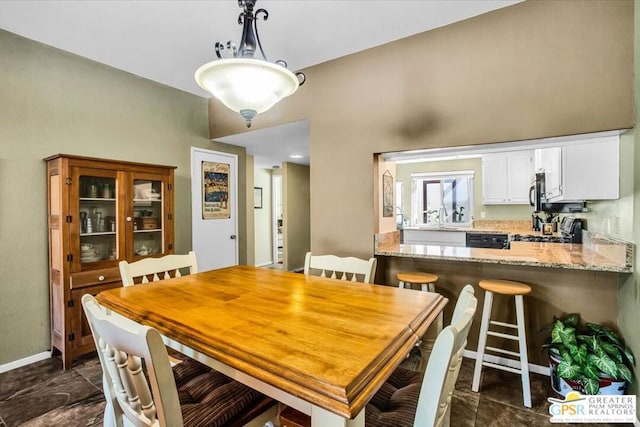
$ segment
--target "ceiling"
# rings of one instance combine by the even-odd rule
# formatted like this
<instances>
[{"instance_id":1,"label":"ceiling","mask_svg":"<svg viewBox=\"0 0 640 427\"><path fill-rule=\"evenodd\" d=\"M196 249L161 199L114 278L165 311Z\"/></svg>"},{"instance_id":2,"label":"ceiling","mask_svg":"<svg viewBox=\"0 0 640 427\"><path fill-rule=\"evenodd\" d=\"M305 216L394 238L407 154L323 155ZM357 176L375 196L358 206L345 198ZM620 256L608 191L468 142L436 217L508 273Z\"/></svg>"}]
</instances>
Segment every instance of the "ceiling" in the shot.
<instances>
[{"instance_id":1,"label":"ceiling","mask_svg":"<svg viewBox=\"0 0 640 427\"><path fill-rule=\"evenodd\" d=\"M236 0L190 1L109 0L43 1L1 0L0 5L0 28L165 85L205 97L206 93L195 83L194 72L201 65L215 59L214 45L216 41L240 43L241 29L236 20L241 10ZM256 7L268 9L269 19L258 23L258 29L265 53L270 61L284 59L294 71L514 4L521 0L305 0L259 0ZM289 127L290 133L264 130L246 133L227 142L245 146L263 168L285 161L308 164L308 121ZM306 157L299 159L289 158L292 143ZM295 140L299 130L306 127L306 141ZM273 155L262 162L262 150ZM274 142L262 141L262 146L257 142L267 137ZM291 143L282 143L290 137Z\"/></svg>"}]
</instances>

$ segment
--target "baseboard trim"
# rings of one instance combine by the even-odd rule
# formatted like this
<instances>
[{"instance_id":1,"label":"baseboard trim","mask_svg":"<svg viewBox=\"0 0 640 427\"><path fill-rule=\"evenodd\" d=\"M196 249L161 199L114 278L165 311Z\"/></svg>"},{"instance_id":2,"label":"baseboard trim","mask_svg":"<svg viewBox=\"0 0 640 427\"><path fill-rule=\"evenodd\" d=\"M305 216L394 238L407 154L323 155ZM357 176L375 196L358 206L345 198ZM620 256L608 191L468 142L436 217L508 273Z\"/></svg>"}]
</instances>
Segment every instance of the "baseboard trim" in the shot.
<instances>
[{"instance_id":1,"label":"baseboard trim","mask_svg":"<svg viewBox=\"0 0 640 427\"><path fill-rule=\"evenodd\" d=\"M4 364L0 365L0 374L7 372L14 369L18 368L37 362L47 359L51 357L51 351L46 351L41 353L35 354L27 357Z\"/></svg>"},{"instance_id":2,"label":"baseboard trim","mask_svg":"<svg viewBox=\"0 0 640 427\"><path fill-rule=\"evenodd\" d=\"M262 267L274 264L272 261L270 261L261 263L254 265L257 267Z\"/></svg>"},{"instance_id":3,"label":"baseboard trim","mask_svg":"<svg viewBox=\"0 0 640 427\"><path fill-rule=\"evenodd\" d=\"M486 354L485 352L485 360L492 363L499 364L519 369L520 365L517 361L492 355ZM550 376L549 366L544 366L528 363L529 371L535 373L543 375ZM477 357L477 352L473 351L465 350L463 356L475 360Z\"/></svg>"}]
</instances>

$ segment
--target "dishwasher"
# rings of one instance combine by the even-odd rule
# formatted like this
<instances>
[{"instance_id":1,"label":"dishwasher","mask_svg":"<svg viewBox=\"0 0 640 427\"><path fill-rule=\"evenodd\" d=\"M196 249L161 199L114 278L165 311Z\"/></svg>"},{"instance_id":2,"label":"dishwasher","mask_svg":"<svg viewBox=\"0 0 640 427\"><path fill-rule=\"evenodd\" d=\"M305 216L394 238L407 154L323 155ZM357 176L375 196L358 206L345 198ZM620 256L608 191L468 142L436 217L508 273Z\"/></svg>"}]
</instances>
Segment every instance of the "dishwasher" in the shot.
<instances>
[{"instance_id":1,"label":"dishwasher","mask_svg":"<svg viewBox=\"0 0 640 427\"><path fill-rule=\"evenodd\" d=\"M477 248L509 249L509 238L508 234L498 233L484 233L466 232L466 247Z\"/></svg>"}]
</instances>

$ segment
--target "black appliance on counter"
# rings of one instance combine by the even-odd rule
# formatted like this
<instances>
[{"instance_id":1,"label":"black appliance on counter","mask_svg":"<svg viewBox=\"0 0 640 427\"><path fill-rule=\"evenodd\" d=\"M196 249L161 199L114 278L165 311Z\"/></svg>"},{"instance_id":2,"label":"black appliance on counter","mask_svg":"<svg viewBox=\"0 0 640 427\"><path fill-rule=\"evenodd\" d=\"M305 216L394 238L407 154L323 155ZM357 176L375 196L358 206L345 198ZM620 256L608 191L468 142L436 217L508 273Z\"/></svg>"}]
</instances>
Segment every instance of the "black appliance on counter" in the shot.
<instances>
[{"instance_id":1,"label":"black appliance on counter","mask_svg":"<svg viewBox=\"0 0 640 427\"><path fill-rule=\"evenodd\" d=\"M565 216L562 221L560 227L560 235L527 235L515 234L511 236L511 241L535 242L556 243L582 243L582 231L584 228L584 220L572 217L573 216Z\"/></svg>"},{"instance_id":2,"label":"black appliance on counter","mask_svg":"<svg viewBox=\"0 0 640 427\"><path fill-rule=\"evenodd\" d=\"M539 212L552 213L575 213L586 212L586 202L582 201L555 203L548 203L545 196L545 172L539 172L534 174L534 179L529 191L529 200L530 204L533 208L532 219L532 231L541 231L544 221L538 215Z\"/></svg>"},{"instance_id":3,"label":"black appliance on counter","mask_svg":"<svg viewBox=\"0 0 640 427\"><path fill-rule=\"evenodd\" d=\"M529 193L529 200L530 204L534 209L534 214L543 210L543 204L545 201L545 172L538 172L540 173L535 173L534 180L530 188Z\"/></svg>"},{"instance_id":4,"label":"black appliance on counter","mask_svg":"<svg viewBox=\"0 0 640 427\"><path fill-rule=\"evenodd\" d=\"M496 233L484 233L466 232L466 247L477 248L509 249L509 238L508 234Z\"/></svg>"}]
</instances>

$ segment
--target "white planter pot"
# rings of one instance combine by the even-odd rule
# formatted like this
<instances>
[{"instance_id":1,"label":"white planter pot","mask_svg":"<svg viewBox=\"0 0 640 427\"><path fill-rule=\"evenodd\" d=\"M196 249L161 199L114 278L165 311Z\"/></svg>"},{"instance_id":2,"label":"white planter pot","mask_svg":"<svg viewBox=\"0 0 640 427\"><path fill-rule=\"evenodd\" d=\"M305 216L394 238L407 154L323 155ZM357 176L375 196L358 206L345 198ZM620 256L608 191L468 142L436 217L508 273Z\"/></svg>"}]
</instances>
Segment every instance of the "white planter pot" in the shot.
<instances>
[{"instance_id":1,"label":"white planter pot","mask_svg":"<svg viewBox=\"0 0 640 427\"><path fill-rule=\"evenodd\" d=\"M569 380L559 377L557 373L558 364L562 360L553 355L550 355L550 374L551 386L554 391L564 397L571 391L575 390L583 394L587 394L579 381ZM622 395L625 393L627 385L626 381L616 380L602 374L599 383L600 389L598 395Z\"/></svg>"}]
</instances>

